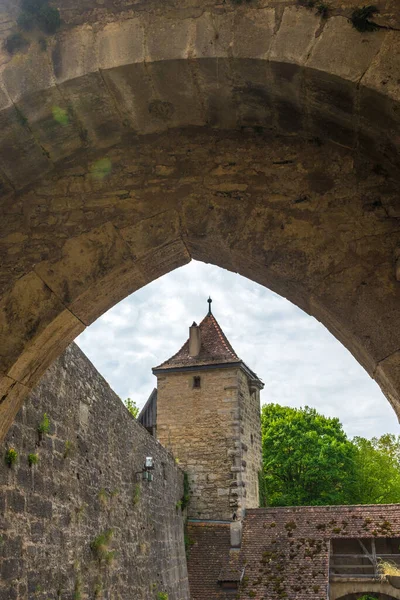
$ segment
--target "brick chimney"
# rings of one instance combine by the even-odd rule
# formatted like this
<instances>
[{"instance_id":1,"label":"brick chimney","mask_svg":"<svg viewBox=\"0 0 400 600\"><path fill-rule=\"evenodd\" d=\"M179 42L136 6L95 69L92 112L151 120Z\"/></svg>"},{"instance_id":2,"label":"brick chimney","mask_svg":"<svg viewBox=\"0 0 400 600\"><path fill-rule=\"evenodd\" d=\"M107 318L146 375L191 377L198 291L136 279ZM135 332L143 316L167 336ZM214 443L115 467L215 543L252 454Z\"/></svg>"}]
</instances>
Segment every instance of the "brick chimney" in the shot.
<instances>
[{"instance_id":1,"label":"brick chimney","mask_svg":"<svg viewBox=\"0 0 400 600\"><path fill-rule=\"evenodd\" d=\"M200 329L194 321L192 325L189 329L189 354L191 357L195 357L199 355L200 350L201 346L201 338Z\"/></svg>"}]
</instances>

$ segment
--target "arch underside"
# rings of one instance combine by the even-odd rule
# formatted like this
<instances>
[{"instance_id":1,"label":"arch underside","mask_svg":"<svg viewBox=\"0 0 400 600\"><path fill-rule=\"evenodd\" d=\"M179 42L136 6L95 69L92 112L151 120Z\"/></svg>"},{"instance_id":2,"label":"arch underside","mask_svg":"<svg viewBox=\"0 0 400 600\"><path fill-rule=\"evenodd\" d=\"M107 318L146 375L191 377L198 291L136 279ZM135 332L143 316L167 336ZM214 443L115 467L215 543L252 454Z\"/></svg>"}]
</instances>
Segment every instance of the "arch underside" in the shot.
<instances>
[{"instance_id":1,"label":"arch underside","mask_svg":"<svg viewBox=\"0 0 400 600\"><path fill-rule=\"evenodd\" d=\"M291 7L285 10L277 33L274 9L239 11L241 34L230 41L233 17L184 19L174 28L154 20L142 41L138 19L109 24L95 34L90 27L76 28L52 42L45 59L36 48L3 68L0 154L1 200L0 230L1 258L0 418L0 435L4 435L21 402L49 364L83 328L126 295L194 258L238 272L280 293L324 323L378 382L400 415L400 330L399 285L396 276L400 230L397 175L399 115L394 83L393 50L399 48L395 32L379 32L365 39L340 17L323 26L311 12ZM333 40L342 59L333 65L331 54ZM288 41L295 20L297 28L289 58Z\"/></svg>"},{"instance_id":2,"label":"arch underside","mask_svg":"<svg viewBox=\"0 0 400 600\"><path fill-rule=\"evenodd\" d=\"M395 600L400 598L400 591L386 582L380 582L378 581L373 583L359 582L350 582L336 583L330 584L330 592L329 596L330 600L357 600L365 595L369 595L379 600Z\"/></svg>"}]
</instances>

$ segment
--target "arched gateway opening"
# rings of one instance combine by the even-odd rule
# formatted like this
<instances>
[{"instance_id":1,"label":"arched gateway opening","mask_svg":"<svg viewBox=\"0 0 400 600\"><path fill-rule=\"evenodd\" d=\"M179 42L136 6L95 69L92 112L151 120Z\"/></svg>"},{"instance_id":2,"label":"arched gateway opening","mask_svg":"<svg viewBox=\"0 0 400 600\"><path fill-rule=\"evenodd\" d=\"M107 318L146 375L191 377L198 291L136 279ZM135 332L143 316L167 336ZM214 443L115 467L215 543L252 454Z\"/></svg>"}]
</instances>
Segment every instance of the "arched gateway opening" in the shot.
<instances>
[{"instance_id":1,"label":"arched gateway opening","mask_svg":"<svg viewBox=\"0 0 400 600\"><path fill-rule=\"evenodd\" d=\"M242 6L179 7L158 5L124 11L93 10L90 1L84 11L69 7L64 29L43 48L34 40L28 51L9 56L4 49L0 87L2 131L0 145L1 213L1 246L0 433L3 438L24 398L54 358L89 324L116 302L159 276L195 258L241 273L281 294L322 321L378 382L399 415L400 326L398 257L399 237L396 168L398 164L398 112L399 32L388 28L362 34L349 24L343 5L326 20L306 9L286 3Z\"/></svg>"}]
</instances>

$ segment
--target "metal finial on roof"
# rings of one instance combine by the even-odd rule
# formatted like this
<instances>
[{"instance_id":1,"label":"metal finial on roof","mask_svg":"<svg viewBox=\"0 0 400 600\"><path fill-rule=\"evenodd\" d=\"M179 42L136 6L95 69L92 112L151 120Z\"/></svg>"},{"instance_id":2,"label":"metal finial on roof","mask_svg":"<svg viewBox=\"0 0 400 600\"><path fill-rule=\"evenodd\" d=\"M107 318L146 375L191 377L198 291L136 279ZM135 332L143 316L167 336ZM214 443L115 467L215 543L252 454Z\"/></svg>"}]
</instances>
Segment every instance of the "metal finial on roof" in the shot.
<instances>
[{"instance_id":1,"label":"metal finial on roof","mask_svg":"<svg viewBox=\"0 0 400 600\"><path fill-rule=\"evenodd\" d=\"M208 315L212 315L211 306L212 300L210 296L209 299L207 301L209 304L209 308Z\"/></svg>"}]
</instances>

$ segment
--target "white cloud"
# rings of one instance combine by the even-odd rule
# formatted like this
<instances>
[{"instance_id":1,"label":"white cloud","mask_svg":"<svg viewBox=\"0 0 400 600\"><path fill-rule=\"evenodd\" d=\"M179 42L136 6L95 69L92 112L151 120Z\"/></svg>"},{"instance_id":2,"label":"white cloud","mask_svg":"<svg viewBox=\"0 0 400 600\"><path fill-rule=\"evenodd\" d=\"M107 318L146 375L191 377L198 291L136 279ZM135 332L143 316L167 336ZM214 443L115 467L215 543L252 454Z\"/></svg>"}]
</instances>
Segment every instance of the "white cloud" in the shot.
<instances>
[{"instance_id":1,"label":"white cloud","mask_svg":"<svg viewBox=\"0 0 400 600\"><path fill-rule=\"evenodd\" d=\"M188 337L188 328L193 321L200 322L208 310L207 299L210 294L213 299L213 312L238 355L261 377L265 384L262 394L262 403L273 402L294 406L311 405L325 415L339 417L349 435L361 435L369 437L387 432L400 433L400 429L393 411L377 385L341 344L318 322L287 301L267 289L244 278L214 266L193 262L160 278L121 302L91 325L76 341L121 398L132 397L141 407L157 383L150 369L176 353Z\"/></svg>"}]
</instances>

